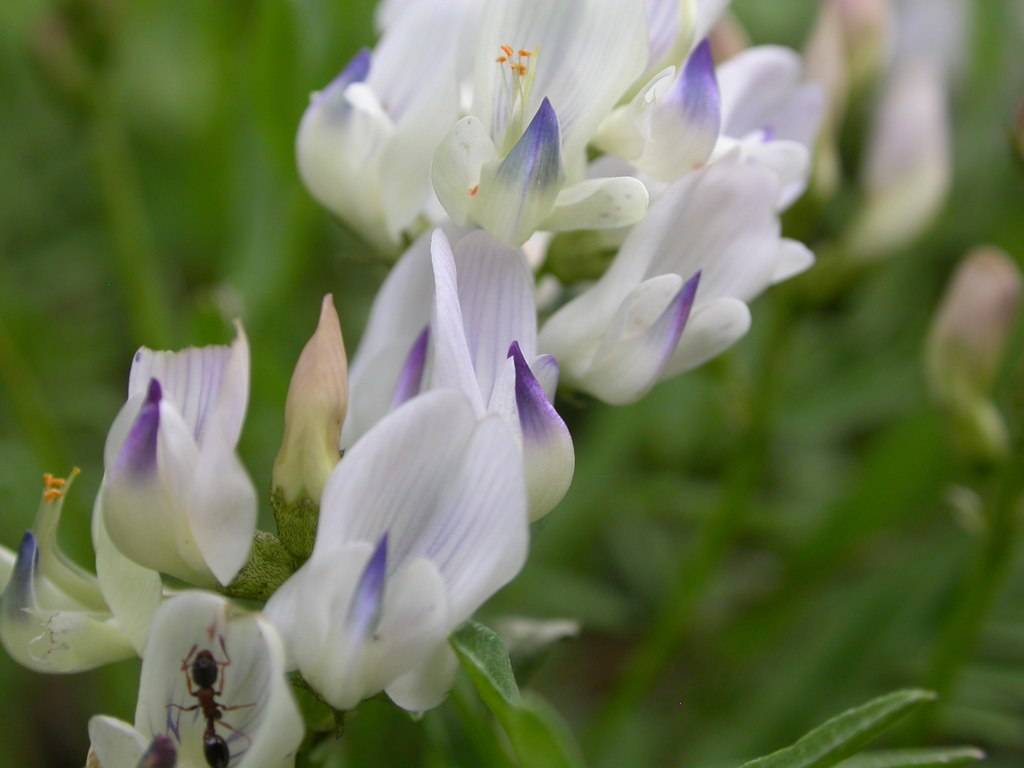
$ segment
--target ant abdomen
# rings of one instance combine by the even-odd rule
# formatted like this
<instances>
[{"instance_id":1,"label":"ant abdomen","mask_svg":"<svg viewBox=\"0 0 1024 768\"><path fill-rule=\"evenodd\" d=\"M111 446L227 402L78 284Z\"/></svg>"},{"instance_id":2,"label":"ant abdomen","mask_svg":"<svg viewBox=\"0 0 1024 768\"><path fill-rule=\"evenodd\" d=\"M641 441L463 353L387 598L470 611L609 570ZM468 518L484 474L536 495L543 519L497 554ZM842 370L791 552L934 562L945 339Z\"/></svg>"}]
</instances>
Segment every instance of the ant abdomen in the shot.
<instances>
[{"instance_id":1,"label":"ant abdomen","mask_svg":"<svg viewBox=\"0 0 1024 768\"><path fill-rule=\"evenodd\" d=\"M210 768L227 768L230 761L230 752L227 744L223 738L215 734L205 736L203 741L204 755L206 761Z\"/></svg>"}]
</instances>

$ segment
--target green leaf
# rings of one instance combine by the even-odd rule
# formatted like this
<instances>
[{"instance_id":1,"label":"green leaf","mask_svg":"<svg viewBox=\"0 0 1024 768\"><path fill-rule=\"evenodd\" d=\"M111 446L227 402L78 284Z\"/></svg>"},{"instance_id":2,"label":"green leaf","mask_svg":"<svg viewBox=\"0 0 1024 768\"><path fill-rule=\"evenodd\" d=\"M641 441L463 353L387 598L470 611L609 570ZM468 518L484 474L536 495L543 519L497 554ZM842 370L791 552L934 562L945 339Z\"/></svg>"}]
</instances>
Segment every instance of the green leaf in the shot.
<instances>
[{"instance_id":1,"label":"green leaf","mask_svg":"<svg viewBox=\"0 0 1024 768\"><path fill-rule=\"evenodd\" d=\"M859 707L847 711L833 718L807 734L791 746L744 764L741 768L825 768L839 764L843 759L850 756L912 710L935 699L935 694L929 691L908 689L877 698Z\"/></svg>"},{"instance_id":2,"label":"green leaf","mask_svg":"<svg viewBox=\"0 0 1024 768\"><path fill-rule=\"evenodd\" d=\"M526 768L578 768L583 765L579 751L568 728L557 712L545 701L533 692L521 693L515 680L508 653L501 638L490 629L476 622L468 622L453 636L452 643L460 661L481 698L506 732L519 763Z\"/></svg>"},{"instance_id":3,"label":"green leaf","mask_svg":"<svg viewBox=\"0 0 1024 768\"><path fill-rule=\"evenodd\" d=\"M952 766L964 766L983 760L986 754L973 747L954 748L916 749L872 752L861 754L841 763L840 768L948 768Z\"/></svg>"}]
</instances>

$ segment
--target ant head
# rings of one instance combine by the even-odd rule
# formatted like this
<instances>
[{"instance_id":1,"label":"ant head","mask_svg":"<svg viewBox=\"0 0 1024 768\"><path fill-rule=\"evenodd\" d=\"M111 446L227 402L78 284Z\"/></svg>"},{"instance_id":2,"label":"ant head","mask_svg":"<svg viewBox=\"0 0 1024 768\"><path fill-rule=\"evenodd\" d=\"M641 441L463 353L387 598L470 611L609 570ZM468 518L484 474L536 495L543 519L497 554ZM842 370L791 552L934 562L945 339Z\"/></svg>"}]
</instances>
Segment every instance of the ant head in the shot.
<instances>
[{"instance_id":1,"label":"ant head","mask_svg":"<svg viewBox=\"0 0 1024 768\"><path fill-rule=\"evenodd\" d=\"M201 688L210 688L216 683L219 673L219 669L216 660L210 651L203 650L198 652L191 666L191 676L195 684Z\"/></svg>"}]
</instances>

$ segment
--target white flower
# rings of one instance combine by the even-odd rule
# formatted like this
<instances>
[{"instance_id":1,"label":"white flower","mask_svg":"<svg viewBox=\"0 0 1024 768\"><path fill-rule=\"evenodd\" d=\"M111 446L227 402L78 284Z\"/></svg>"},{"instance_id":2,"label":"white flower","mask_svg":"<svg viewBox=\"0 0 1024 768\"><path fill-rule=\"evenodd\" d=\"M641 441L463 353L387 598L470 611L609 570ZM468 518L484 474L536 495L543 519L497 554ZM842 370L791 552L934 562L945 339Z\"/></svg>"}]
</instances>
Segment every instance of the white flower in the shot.
<instances>
[{"instance_id":1,"label":"white flower","mask_svg":"<svg viewBox=\"0 0 1024 768\"><path fill-rule=\"evenodd\" d=\"M497 413L507 420L521 439L533 520L549 512L567 491L574 469L574 451L568 430L551 403L557 383L559 365L552 357L537 354L536 310L532 277L521 250L501 244L484 231L476 230L456 240L454 250L441 230L419 240L397 264L376 299L365 336L352 367L351 405L342 438L350 446L388 411L420 392L444 386L465 392L478 414Z\"/></svg>"},{"instance_id":2,"label":"white flower","mask_svg":"<svg viewBox=\"0 0 1024 768\"><path fill-rule=\"evenodd\" d=\"M538 229L555 230L625 226L640 219L646 209L647 193L635 178L584 180L585 148L598 126L644 69L648 48L644 9L640 0L580 0L570 3L553 3L540 0L493 0L484 7L474 43L471 113L452 128L435 154L432 171L435 191L453 221L458 225L475 224L485 228L502 241L518 246Z\"/></svg>"},{"instance_id":3,"label":"white flower","mask_svg":"<svg viewBox=\"0 0 1024 768\"><path fill-rule=\"evenodd\" d=\"M456 663L446 640L449 634L523 567L528 543L527 505L521 458L515 435L502 418L492 415L481 419L467 397L458 391L439 390L414 398L383 419L348 452L331 477L324 491L316 543L312 557L268 602L266 612L285 637L291 664L334 707L345 710L384 689L403 708L421 712L441 703L451 685Z\"/></svg>"},{"instance_id":4,"label":"white flower","mask_svg":"<svg viewBox=\"0 0 1024 768\"><path fill-rule=\"evenodd\" d=\"M618 109L603 122L595 145L630 162L640 172L656 180L671 181L703 165L711 155L719 136L721 117L720 97L710 45L705 38L696 46L677 74L675 67L669 67L651 80L630 103Z\"/></svg>"},{"instance_id":5,"label":"white flower","mask_svg":"<svg viewBox=\"0 0 1024 768\"><path fill-rule=\"evenodd\" d=\"M319 322L316 331L304 348L294 369L285 406L285 427L281 446L274 464L272 486L283 493L285 502L292 502L304 496L315 502L319 500L324 484L340 458L339 449L341 426L345 417L348 395L346 354L339 320L331 295L323 298Z\"/></svg>"},{"instance_id":6,"label":"white flower","mask_svg":"<svg viewBox=\"0 0 1024 768\"><path fill-rule=\"evenodd\" d=\"M951 125L944 80L931 64L922 59L902 62L889 76L869 139L862 180L866 197L863 209L851 227L848 244L853 253L864 258L877 258L907 245L930 225L943 206L952 181Z\"/></svg>"},{"instance_id":7,"label":"white flower","mask_svg":"<svg viewBox=\"0 0 1024 768\"><path fill-rule=\"evenodd\" d=\"M630 403L645 394L658 380L690 370L723 351L745 334L751 322L747 303L770 285L809 268L814 258L802 244L780 238L780 225L775 205L779 192L778 178L764 167L744 164L734 157L688 175L665 190L645 219L630 232L610 267L598 282L555 312L540 331L539 348L559 358L564 381L610 403Z\"/></svg>"},{"instance_id":8,"label":"white flower","mask_svg":"<svg viewBox=\"0 0 1024 768\"><path fill-rule=\"evenodd\" d=\"M458 117L458 85L455 66L461 18L457 4L418 3L409 8L387 31L374 51L361 51L325 89L313 95L298 130L296 152L300 175L313 197L372 243L387 252L397 248L405 231L417 229L417 220L436 206L431 192L430 169L435 148Z\"/></svg>"},{"instance_id":9,"label":"white flower","mask_svg":"<svg viewBox=\"0 0 1024 768\"><path fill-rule=\"evenodd\" d=\"M88 725L92 748L103 768L136 768L151 743L166 753L167 742L157 737L168 737L177 753L177 768L207 768L220 765L241 768L283 768L294 764L294 756L303 736L303 723L285 678L284 651L274 627L257 614L242 612L217 595L187 591L169 600L157 613L144 656L134 726L108 716L94 716ZM219 718L207 720L197 692L206 675L210 679Z\"/></svg>"},{"instance_id":10,"label":"white flower","mask_svg":"<svg viewBox=\"0 0 1024 768\"><path fill-rule=\"evenodd\" d=\"M8 653L20 664L40 672L63 673L82 671L140 654L145 645L152 617L160 603L162 591L159 575L132 562L115 549L106 532L99 506L93 512L92 531L98 576L87 573L66 558L57 545L57 530L66 492L75 474L66 481L48 476L34 527L24 535L16 557L0 548L1 582L7 585L0 600L0 639Z\"/></svg>"},{"instance_id":11,"label":"white flower","mask_svg":"<svg viewBox=\"0 0 1024 768\"><path fill-rule=\"evenodd\" d=\"M799 55L788 48L766 45L747 49L721 65L717 71L721 100L721 136L712 159L717 160L738 150L744 160L764 166L776 174L780 182L778 208L785 209L805 191L810 170L810 156L820 129L825 110L825 95L819 84L804 81L803 63Z\"/></svg>"},{"instance_id":12,"label":"white flower","mask_svg":"<svg viewBox=\"0 0 1024 768\"><path fill-rule=\"evenodd\" d=\"M106 525L115 544L125 555L145 566L199 585L228 584L247 559L256 524L257 500L254 485L234 452L240 435L248 399L249 347L240 324L233 345L189 348L180 352L157 352L142 347L134 357L129 380L129 398L110 429L105 450L106 474L101 492Z\"/></svg>"}]
</instances>

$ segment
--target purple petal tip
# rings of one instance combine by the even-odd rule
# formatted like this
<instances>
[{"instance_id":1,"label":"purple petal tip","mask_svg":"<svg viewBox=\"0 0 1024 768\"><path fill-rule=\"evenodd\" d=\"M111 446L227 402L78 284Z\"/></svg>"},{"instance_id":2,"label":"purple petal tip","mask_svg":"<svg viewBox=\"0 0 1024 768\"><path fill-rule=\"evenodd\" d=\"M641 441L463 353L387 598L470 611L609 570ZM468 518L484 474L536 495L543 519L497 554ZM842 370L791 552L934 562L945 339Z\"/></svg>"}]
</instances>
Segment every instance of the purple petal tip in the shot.
<instances>
[{"instance_id":1,"label":"purple petal tip","mask_svg":"<svg viewBox=\"0 0 1024 768\"><path fill-rule=\"evenodd\" d=\"M162 389L158 379L151 378L148 386L146 397L116 460L115 470L134 476L138 476L149 472L156 466L157 441L160 418L160 404L162 397Z\"/></svg>"},{"instance_id":2,"label":"purple petal tip","mask_svg":"<svg viewBox=\"0 0 1024 768\"><path fill-rule=\"evenodd\" d=\"M12 601L11 605L17 609L27 606L31 603L32 586L38 562L38 547L36 538L32 531L26 531L21 540L13 570L7 590L11 592Z\"/></svg>"},{"instance_id":3,"label":"purple petal tip","mask_svg":"<svg viewBox=\"0 0 1024 768\"><path fill-rule=\"evenodd\" d=\"M547 435L553 427L564 429L564 423L552 404L548 399L543 389L523 355L518 341L512 341L507 356L513 359L515 371L515 395L520 425L524 438L538 440Z\"/></svg>"},{"instance_id":4,"label":"purple petal tip","mask_svg":"<svg viewBox=\"0 0 1024 768\"><path fill-rule=\"evenodd\" d=\"M386 531L378 542L360 577L354 592L348 618L353 631L359 636L367 637L376 629L381 613L387 574L388 548L389 535Z\"/></svg>"},{"instance_id":5,"label":"purple petal tip","mask_svg":"<svg viewBox=\"0 0 1024 768\"><path fill-rule=\"evenodd\" d=\"M715 72L715 66L708 40L704 39L696 47L688 59L681 74L677 80L673 94L673 98L680 108L695 120L705 124L717 133L720 125L721 113L720 93Z\"/></svg>"},{"instance_id":6,"label":"purple petal tip","mask_svg":"<svg viewBox=\"0 0 1024 768\"><path fill-rule=\"evenodd\" d=\"M549 100L545 97L524 133L513 147L499 168L497 174L508 184L516 184L525 188L546 187L558 183L561 175L561 162L560 133L558 119L554 109Z\"/></svg>"},{"instance_id":7,"label":"purple petal tip","mask_svg":"<svg viewBox=\"0 0 1024 768\"><path fill-rule=\"evenodd\" d=\"M160 733L154 737L147 750L139 761L137 768L175 768L177 761L177 751L171 738Z\"/></svg>"},{"instance_id":8,"label":"purple petal tip","mask_svg":"<svg viewBox=\"0 0 1024 768\"><path fill-rule=\"evenodd\" d=\"M407 355L399 375L392 401L392 408L395 408L418 394L422 387L422 379L426 363L430 332L428 324L420 333L414 341Z\"/></svg>"}]
</instances>

